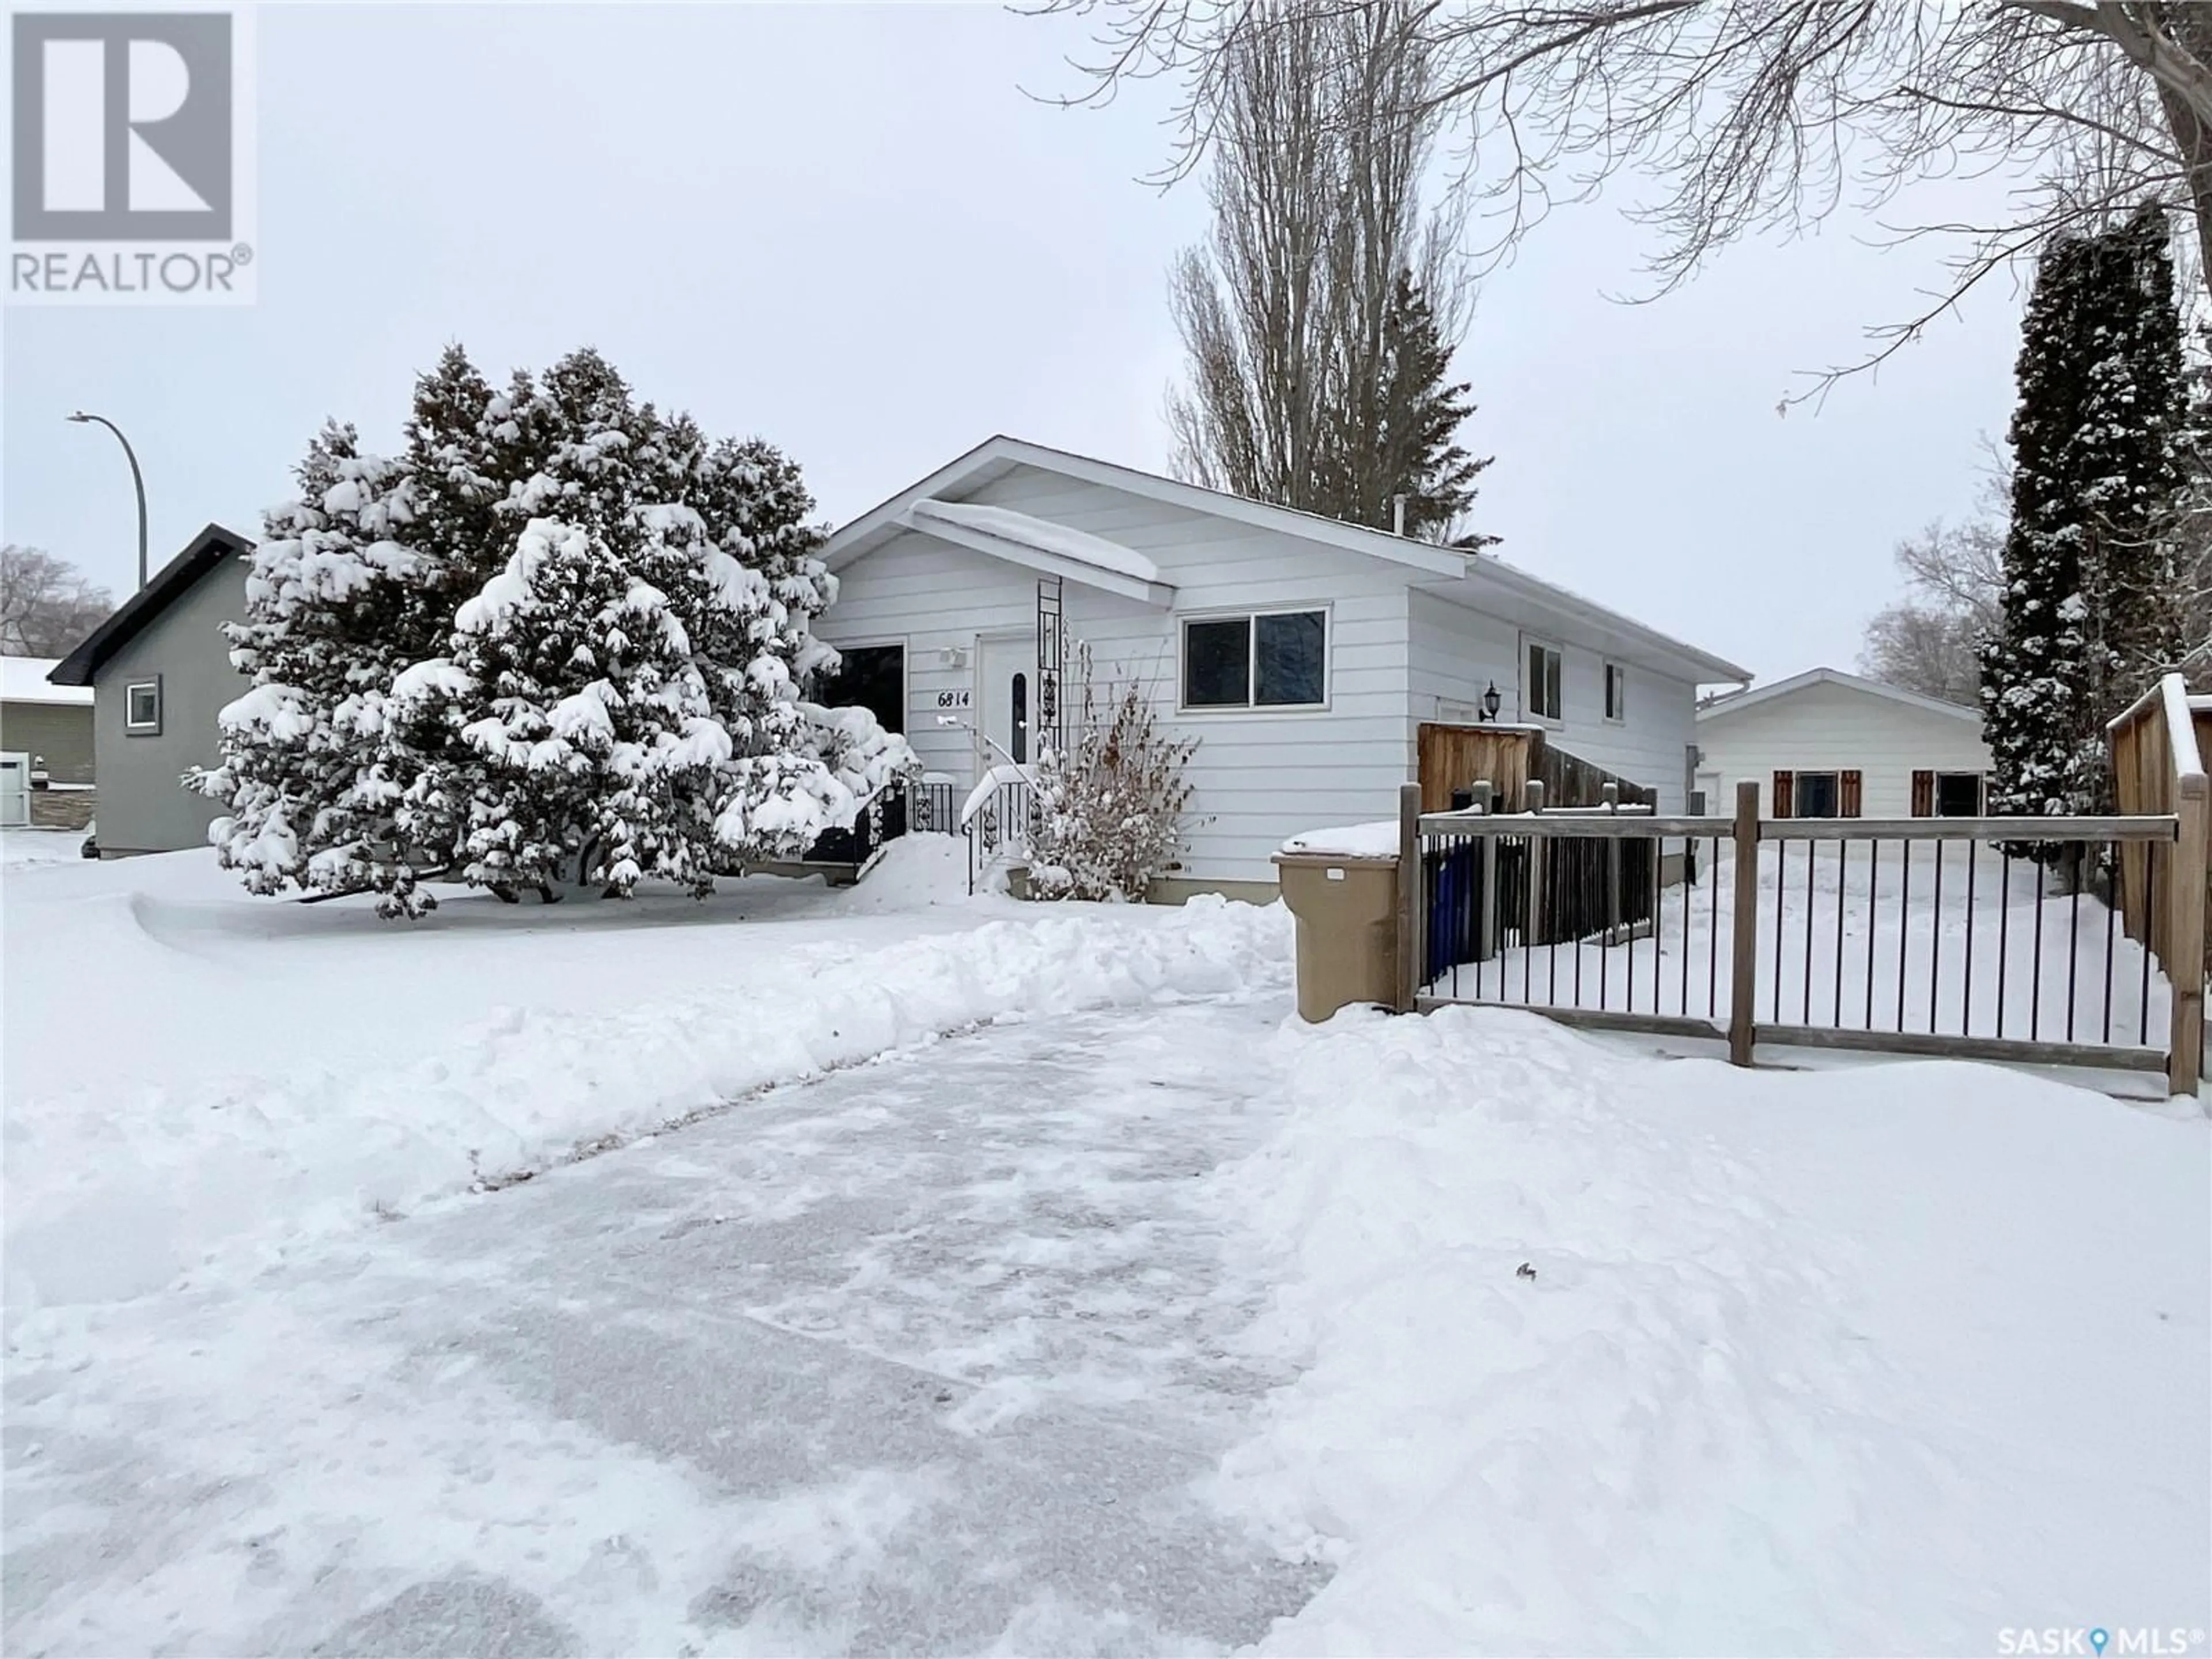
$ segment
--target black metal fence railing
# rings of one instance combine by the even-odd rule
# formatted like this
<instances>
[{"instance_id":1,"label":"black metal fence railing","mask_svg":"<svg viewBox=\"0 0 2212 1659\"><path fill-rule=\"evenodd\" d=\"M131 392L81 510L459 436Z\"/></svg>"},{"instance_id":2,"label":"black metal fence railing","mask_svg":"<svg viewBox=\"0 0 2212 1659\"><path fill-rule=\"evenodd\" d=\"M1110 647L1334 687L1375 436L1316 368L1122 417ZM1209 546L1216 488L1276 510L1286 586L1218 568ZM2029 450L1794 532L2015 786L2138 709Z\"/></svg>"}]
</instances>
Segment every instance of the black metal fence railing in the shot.
<instances>
[{"instance_id":1,"label":"black metal fence railing","mask_svg":"<svg viewBox=\"0 0 2212 1659\"><path fill-rule=\"evenodd\" d=\"M952 781L940 777L927 777L907 783L908 828L910 833L955 834L959 829L957 817L958 802Z\"/></svg>"},{"instance_id":2,"label":"black metal fence railing","mask_svg":"<svg viewBox=\"0 0 2212 1659\"><path fill-rule=\"evenodd\" d=\"M1031 846L1040 812L1033 787L1025 778L996 776L995 771L988 787L971 793L963 808L961 830L968 842L968 887L971 896L981 876L996 860L1014 861Z\"/></svg>"},{"instance_id":3,"label":"black metal fence railing","mask_svg":"<svg viewBox=\"0 0 2212 1659\"><path fill-rule=\"evenodd\" d=\"M1765 825L1758 871L1762 921L1755 1014L1768 1040L1828 1047L1882 1046L1943 1054L1955 1042L2001 1042L2046 1051L2045 1060L2163 1067L2167 1055L2166 988L2148 952L2124 936L2120 923L2121 849L2171 835L2160 820L2074 820L2082 833L1888 836L1834 834L1825 825Z\"/></svg>"},{"instance_id":4,"label":"black metal fence railing","mask_svg":"<svg viewBox=\"0 0 2212 1659\"><path fill-rule=\"evenodd\" d=\"M1418 855L1401 910L1406 1006L1477 1001L1525 1007L1577 1024L1725 1039L1741 1064L1759 1042L2158 1071L2194 1085L2205 1036L2180 1016L2149 953L2121 926L2122 901L2154 913L2161 896L2138 890L2159 861L2121 853L2177 839L2175 817L1865 820L1760 819L1753 796L1730 818L1596 811L1517 813L1422 813L1409 790L1401 842Z\"/></svg>"},{"instance_id":5,"label":"black metal fence railing","mask_svg":"<svg viewBox=\"0 0 2212 1659\"><path fill-rule=\"evenodd\" d=\"M859 808L850 826L823 830L809 846L802 861L810 865L848 866L857 869L866 865L886 843L908 832L911 808L905 782L896 780L872 795Z\"/></svg>"},{"instance_id":6,"label":"black metal fence railing","mask_svg":"<svg viewBox=\"0 0 2212 1659\"><path fill-rule=\"evenodd\" d=\"M1502 950L1557 945L1595 939L1602 947L1654 924L1662 867L1656 838L1615 837L1599 839L1502 833L1479 839L1424 839L1425 984L1470 963L1479 968ZM1608 787L1607 805L1596 810L1609 814L1649 815L1649 807L1620 808ZM1459 811L1487 814L1487 787L1468 793L1469 804ZM1542 811L1544 785L1534 781L1527 787L1538 811ZM1562 823L1568 815L1554 812L1546 822Z\"/></svg>"}]
</instances>

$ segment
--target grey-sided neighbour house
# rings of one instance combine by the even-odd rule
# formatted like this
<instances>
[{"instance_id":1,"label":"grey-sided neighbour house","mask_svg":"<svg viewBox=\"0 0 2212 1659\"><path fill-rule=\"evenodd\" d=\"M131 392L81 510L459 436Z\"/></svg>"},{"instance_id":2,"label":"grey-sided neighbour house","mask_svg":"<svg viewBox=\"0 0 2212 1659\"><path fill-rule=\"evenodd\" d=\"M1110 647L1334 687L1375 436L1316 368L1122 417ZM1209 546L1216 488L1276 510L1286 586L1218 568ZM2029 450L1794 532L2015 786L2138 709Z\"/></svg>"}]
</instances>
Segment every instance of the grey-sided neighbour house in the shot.
<instances>
[{"instance_id":1,"label":"grey-sided neighbour house","mask_svg":"<svg viewBox=\"0 0 2212 1659\"><path fill-rule=\"evenodd\" d=\"M217 762L217 713L246 690L246 679L231 665L221 625L243 617L249 539L211 523L52 672L51 681L58 686L90 687L94 695L93 752L99 787L96 838L103 857L203 847L216 804L182 788L179 778L190 768Z\"/></svg>"},{"instance_id":2,"label":"grey-sided neighbour house","mask_svg":"<svg viewBox=\"0 0 2212 1659\"><path fill-rule=\"evenodd\" d=\"M1699 684L1744 683L1747 670L1539 578L1490 552L1468 552L1242 498L1005 436L995 436L837 530L823 550L841 591L817 631L846 654L843 695L902 729L927 766L964 788L992 762L1032 760L1041 720L1039 644L1057 610L1067 640L1088 643L1096 676L1141 682L1165 732L1199 741L1188 769L1194 818L1181 867L1157 890L1170 899L1201 889L1257 896L1274 884L1273 852L1299 830L1393 817L1401 785L1414 777L1418 729L1426 722L1478 723L1493 687L1503 720L1542 726L1565 751L1656 791L1662 811L1685 807Z\"/></svg>"},{"instance_id":3,"label":"grey-sided neighbour house","mask_svg":"<svg viewBox=\"0 0 2212 1659\"><path fill-rule=\"evenodd\" d=\"M1033 763L1047 720L1040 639L1088 645L1096 680L1141 684L1167 733L1196 739L1188 843L1158 896L1215 890L1258 897L1274 886L1273 851L1297 831L1392 816L1425 723L1480 724L1493 690L1499 720L1538 726L1581 761L1655 790L1660 811L1681 811L1691 787L1699 685L1744 683L1746 670L1484 553L1464 551L1243 499L1001 435L989 440L835 532L822 551L840 590L816 630L845 658L830 692L904 732L931 774L960 798L994 766ZM180 773L216 759L217 711L243 690L219 628L242 613L247 540L212 525L55 672L57 682L96 688L100 850L115 854L201 846L214 806L178 787Z\"/></svg>"},{"instance_id":4,"label":"grey-sided neighbour house","mask_svg":"<svg viewBox=\"0 0 2212 1659\"><path fill-rule=\"evenodd\" d=\"M0 657L0 827L24 826L33 822L33 796L43 788L78 789L94 783L94 702L89 690L52 684L46 677L58 665L52 659Z\"/></svg>"},{"instance_id":5,"label":"grey-sided neighbour house","mask_svg":"<svg viewBox=\"0 0 2212 1659\"><path fill-rule=\"evenodd\" d=\"M1984 809L1990 763L1980 712L1831 668L1820 667L1772 684L1715 699L1698 711L1699 781L1712 811L1727 811L1739 781L1757 782L1762 814L1782 817L1901 817L1979 815Z\"/></svg>"}]
</instances>

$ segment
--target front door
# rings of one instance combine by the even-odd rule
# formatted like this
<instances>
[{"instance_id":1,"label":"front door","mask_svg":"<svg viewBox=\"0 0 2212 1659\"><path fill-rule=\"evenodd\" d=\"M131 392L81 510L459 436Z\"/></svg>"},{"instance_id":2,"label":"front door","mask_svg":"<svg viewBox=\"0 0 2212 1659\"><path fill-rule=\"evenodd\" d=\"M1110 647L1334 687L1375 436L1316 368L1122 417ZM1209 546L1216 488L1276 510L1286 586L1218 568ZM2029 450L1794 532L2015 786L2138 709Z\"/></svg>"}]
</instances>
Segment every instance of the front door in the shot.
<instances>
[{"instance_id":1,"label":"front door","mask_svg":"<svg viewBox=\"0 0 2212 1659\"><path fill-rule=\"evenodd\" d=\"M1036 642L1033 635L984 639L979 652L981 732L985 740L982 766L1032 763L1036 758L1037 675Z\"/></svg>"}]
</instances>

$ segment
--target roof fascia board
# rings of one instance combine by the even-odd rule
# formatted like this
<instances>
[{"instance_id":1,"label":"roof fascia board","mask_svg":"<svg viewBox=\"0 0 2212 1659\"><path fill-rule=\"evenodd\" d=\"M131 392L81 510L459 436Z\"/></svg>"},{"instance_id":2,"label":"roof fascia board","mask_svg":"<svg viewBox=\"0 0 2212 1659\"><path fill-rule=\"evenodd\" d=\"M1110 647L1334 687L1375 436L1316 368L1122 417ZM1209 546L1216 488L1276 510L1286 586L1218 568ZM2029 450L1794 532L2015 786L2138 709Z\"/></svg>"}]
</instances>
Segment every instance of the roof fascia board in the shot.
<instances>
[{"instance_id":1,"label":"roof fascia board","mask_svg":"<svg viewBox=\"0 0 2212 1659\"><path fill-rule=\"evenodd\" d=\"M908 509L890 520L894 526L932 538L972 552L1166 609L1171 604L1176 589L1164 583L1149 582L936 519L916 515Z\"/></svg>"},{"instance_id":2,"label":"roof fascia board","mask_svg":"<svg viewBox=\"0 0 2212 1659\"><path fill-rule=\"evenodd\" d=\"M1757 687L1717 700L1698 712L1700 720L1754 708L1818 685L1832 685L1875 696L1925 712L1980 724L1983 717L1978 710L1948 702L1900 688L1826 667L1818 667L1765 686Z\"/></svg>"}]
</instances>

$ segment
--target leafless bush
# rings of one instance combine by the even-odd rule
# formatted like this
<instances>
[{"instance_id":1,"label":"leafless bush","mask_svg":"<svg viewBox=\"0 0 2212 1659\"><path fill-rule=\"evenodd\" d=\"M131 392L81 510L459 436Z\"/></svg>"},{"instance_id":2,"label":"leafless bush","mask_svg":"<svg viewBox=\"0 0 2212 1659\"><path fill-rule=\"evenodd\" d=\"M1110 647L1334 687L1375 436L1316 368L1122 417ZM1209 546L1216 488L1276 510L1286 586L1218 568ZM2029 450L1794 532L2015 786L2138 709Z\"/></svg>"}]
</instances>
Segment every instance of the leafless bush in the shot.
<instances>
[{"instance_id":1,"label":"leafless bush","mask_svg":"<svg viewBox=\"0 0 2212 1659\"><path fill-rule=\"evenodd\" d=\"M1159 731L1152 702L1137 679L1096 681L1088 645L1076 646L1070 675L1079 688L1070 740L1065 749L1046 748L1036 763L1037 823L1030 842L1030 890L1038 897L1141 902L1156 878L1172 865L1182 846L1193 791L1185 775L1196 741L1167 737Z\"/></svg>"}]
</instances>

